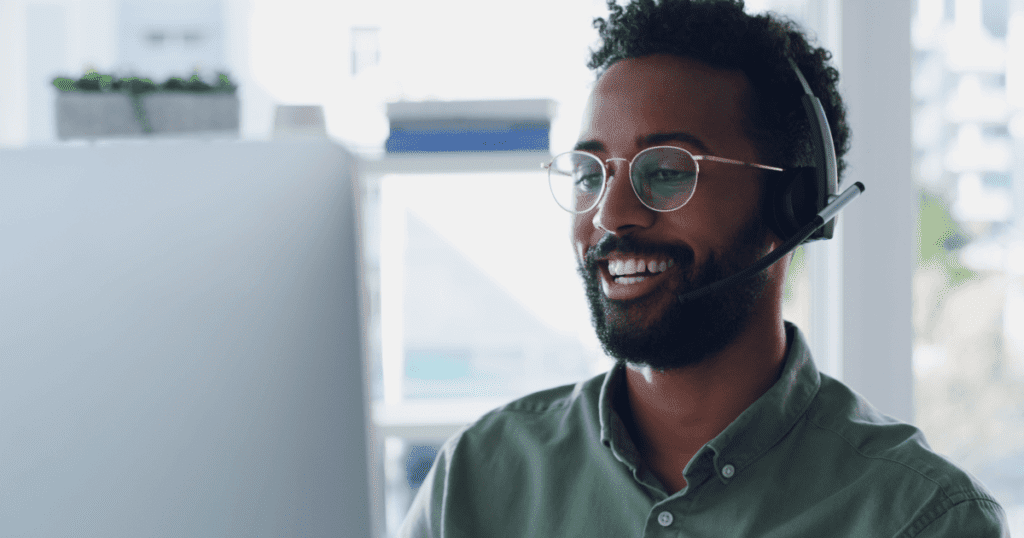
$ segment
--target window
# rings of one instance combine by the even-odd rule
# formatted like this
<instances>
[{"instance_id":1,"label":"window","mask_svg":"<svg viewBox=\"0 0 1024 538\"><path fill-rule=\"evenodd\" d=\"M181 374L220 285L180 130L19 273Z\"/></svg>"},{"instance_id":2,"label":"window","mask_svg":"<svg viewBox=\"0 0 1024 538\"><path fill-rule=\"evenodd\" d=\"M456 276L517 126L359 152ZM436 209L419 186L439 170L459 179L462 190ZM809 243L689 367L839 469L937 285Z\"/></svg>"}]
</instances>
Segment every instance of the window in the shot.
<instances>
[{"instance_id":1,"label":"window","mask_svg":"<svg viewBox=\"0 0 1024 538\"><path fill-rule=\"evenodd\" d=\"M390 535L397 528L439 445L459 428L493 408L527 393L586 379L612 364L600 351L592 332L569 241L569 215L553 204L540 163L551 158L547 152L518 152L512 155L424 155L408 158L389 156L421 169L450 168L463 171L428 173L387 173L376 177L367 187L368 199L376 200L375 208L366 207L366 236L379 237L379 243L366 245L367 272L379 274L379 309L374 309L373 326L379 336L374 354L373 415L382 439L378 447L383 464L386 529ZM477 172L465 170L483 164Z\"/></svg>"},{"instance_id":2,"label":"window","mask_svg":"<svg viewBox=\"0 0 1024 538\"><path fill-rule=\"evenodd\" d=\"M964 466L990 488L1008 511L1012 534L1024 533L1024 323L1023 258L1024 170L1024 96L1019 85L1024 54L1024 7L1004 2L965 0L953 2L918 0L913 22L914 177L919 194L918 221L919 248L914 279L914 343L913 360L916 419L934 449Z\"/></svg>"}]
</instances>

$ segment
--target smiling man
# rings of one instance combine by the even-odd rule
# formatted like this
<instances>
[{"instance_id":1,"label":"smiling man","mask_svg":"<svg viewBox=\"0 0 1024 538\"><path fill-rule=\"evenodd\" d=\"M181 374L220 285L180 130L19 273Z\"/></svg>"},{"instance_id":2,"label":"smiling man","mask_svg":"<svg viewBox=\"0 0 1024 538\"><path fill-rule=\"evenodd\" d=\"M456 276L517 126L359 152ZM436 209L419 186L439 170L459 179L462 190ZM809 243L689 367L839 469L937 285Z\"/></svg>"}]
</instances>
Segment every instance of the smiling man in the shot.
<instances>
[{"instance_id":1,"label":"smiling man","mask_svg":"<svg viewBox=\"0 0 1024 538\"><path fill-rule=\"evenodd\" d=\"M788 200L787 171L815 164L814 128L800 98L807 90L819 97L833 137L837 169L841 171L849 133L828 52L811 46L795 25L775 17L745 15L741 1L638 0L623 8L610 2L611 16L595 23L604 41L589 63L598 73L575 150L556 156L548 167L555 201L573 214L572 240L600 341L617 363L611 371L579 384L533 394L490 413L446 442L418 494L401 531L402 536L726 536L1005 537L1004 511L973 478L930 450L918 429L884 416L841 383L817 371L800 331L782 319L782 296L790 255L754 275L709 288L800 238L777 218L779 199Z\"/></svg>"}]
</instances>

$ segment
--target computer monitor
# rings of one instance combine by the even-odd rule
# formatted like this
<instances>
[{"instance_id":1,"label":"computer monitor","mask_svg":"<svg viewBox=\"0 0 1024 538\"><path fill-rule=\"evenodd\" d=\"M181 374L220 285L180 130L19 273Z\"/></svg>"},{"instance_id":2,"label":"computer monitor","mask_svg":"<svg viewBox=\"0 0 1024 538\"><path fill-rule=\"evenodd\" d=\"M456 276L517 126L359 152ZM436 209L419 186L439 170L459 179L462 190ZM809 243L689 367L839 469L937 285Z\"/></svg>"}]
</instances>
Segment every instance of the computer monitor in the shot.
<instances>
[{"instance_id":1,"label":"computer monitor","mask_svg":"<svg viewBox=\"0 0 1024 538\"><path fill-rule=\"evenodd\" d=\"M326 139L264 142L160 140L0 150L0 525L9 536L370 536L366 395L362 353L358 257L352 158Z\"/></svg>"}]
</instances>

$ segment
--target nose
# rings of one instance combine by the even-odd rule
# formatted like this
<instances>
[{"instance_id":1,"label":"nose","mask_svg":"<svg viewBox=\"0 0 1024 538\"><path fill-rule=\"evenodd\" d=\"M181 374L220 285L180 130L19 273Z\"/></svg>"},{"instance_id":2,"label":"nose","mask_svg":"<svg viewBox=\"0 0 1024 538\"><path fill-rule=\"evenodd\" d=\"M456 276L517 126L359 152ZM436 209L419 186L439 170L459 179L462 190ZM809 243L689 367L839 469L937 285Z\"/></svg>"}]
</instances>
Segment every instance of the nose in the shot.
<instances>
[{"instance_id":1,"label":"nose","mask_svg":"<svg viewBox=\"0 0 1024 538\"><path fill-rule=\"evenodd\" d=\"M607 159L607 171L608 175L604 194L593 217L593 224L596 228L601 229L619 236L624 236L636 230L652 226L656 217L655 212L644 206L635 193L629 179L629 161L623 158Z\"/></svg>"}]
</instances>

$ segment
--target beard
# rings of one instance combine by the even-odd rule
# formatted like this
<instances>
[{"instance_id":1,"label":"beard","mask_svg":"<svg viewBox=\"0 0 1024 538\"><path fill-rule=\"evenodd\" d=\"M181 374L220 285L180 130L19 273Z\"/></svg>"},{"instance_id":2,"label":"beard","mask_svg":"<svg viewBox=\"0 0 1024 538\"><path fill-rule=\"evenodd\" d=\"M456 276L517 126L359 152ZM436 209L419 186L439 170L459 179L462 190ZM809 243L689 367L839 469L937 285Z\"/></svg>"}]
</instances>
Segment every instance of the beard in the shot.
<instances>
[{"instance_id":1,"label":"beard","mask_svg":"<svg viewBox=\"0 0 1024 538\"><path fill-rule=\"evenodd\" d=\"M761 297L768 282L767 271L762 271L750 278L707 295L681 303L677 298L681 294L701 288L736 273L754 263L767 252L767 230L760 218L754 218L743 227L731 243L735 248L722 255L711 253L702 267L695 267L693 250L687 245L657 245L635 240L629 236L621 237L607 234L578 261L578 271L583 279L596 333L606 353L618 362L644 366L660 371L679 369L698 364L724 349L748 326L757 300ZM601 290L598 259L614 251L646 257L650 255L667 255L677 263L680 278L662 284L673 289L656 289L644 296L629 300L610 300Z\"/></svg>"}]
</instances>

